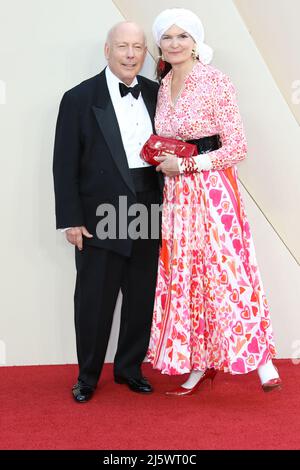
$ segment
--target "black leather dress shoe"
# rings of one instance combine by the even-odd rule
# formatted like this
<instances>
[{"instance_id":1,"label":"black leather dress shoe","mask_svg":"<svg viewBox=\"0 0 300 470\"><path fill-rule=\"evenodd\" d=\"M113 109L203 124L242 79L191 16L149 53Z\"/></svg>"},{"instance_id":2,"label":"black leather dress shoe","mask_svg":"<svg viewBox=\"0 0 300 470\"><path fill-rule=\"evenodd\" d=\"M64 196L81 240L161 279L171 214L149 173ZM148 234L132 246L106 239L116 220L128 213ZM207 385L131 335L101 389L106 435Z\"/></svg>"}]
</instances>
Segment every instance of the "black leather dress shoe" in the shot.
<instances>
[{"instance_id":1,"label":"black leather dress shoe","mask_svg":"<svg viewBox=\"0 0 300 470\"><path fill-rule=\"evenodd\" d=\"M84 403L88 401L92 398L94 392L94 388L88 385L81 381L79 381L73 386L72 391L72 393L74 398L76 402L80 403Z\"/></svg>"},{"instance_id":2,"label":"black leather dress shoe","mask_svg":"<svg viewBox=\"0 0 300 470\"><path fill-rule=\"evenodd\" d=\"M147 394L153 392L153 389L151 385L147 380L147 379L143 377L139 379L128 377L115 376L114 379L116 383L121 384L126 384L130 389L131 390L138 393L143 393Z\"/></svg>"}]
</instances>

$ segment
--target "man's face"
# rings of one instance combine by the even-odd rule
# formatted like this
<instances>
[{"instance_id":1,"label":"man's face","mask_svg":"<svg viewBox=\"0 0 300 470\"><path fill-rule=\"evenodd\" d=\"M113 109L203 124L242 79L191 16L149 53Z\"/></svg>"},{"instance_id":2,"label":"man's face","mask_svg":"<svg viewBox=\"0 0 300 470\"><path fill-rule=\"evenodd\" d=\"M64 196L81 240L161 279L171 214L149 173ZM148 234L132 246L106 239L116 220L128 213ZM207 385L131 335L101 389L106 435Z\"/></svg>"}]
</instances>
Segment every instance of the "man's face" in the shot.
<instances>
[{"instance_id":1,"label":"man's face","mask_svg":"<svg viewBox=\"0 0 300 470\"><path fill-rule=\"evenodd\" d=\"M129 23L125 23L118 26L111 34L108 41L105 45L105 55L111 70L119 79L127 85L131 84L136 76L140 71L143 65L146 56L147 48L145 44L145 38L142 30L137 25Z\"/></svg>"}]
</instances>

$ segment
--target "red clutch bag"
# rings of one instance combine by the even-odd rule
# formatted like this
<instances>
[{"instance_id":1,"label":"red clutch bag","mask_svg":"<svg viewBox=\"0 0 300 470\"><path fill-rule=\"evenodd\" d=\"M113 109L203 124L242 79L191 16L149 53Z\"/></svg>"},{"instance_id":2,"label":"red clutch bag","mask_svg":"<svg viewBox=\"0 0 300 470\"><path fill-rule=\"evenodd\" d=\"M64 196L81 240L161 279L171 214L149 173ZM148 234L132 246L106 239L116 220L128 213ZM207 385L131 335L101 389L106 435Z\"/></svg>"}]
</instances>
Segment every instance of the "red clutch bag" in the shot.
<instances>
[{"instance_id":1,"label":"red clutch bag","mask_svg":"<svg viewBox=\"0 0 300 470\"><path fill-rule=\"evenodd\" d=\"M160 163L155 160L154 161L154 157L159 157L164 153L168 153L178 157L190 157L198 155L198 150L197 146L178 139L163 137L156 135L152 134L148 140L147 140L142 149L140 155L143 160L151 165L158 166Z\"/></svg>"}]
</instances>

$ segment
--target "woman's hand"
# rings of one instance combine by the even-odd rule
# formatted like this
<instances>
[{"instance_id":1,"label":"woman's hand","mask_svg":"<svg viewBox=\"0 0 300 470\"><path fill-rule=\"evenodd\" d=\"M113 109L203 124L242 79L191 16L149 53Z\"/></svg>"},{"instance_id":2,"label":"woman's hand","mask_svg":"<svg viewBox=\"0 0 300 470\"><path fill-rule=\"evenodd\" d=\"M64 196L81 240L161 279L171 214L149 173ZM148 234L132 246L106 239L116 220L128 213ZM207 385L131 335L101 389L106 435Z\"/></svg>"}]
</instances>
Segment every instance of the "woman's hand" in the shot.
<instances>
[{"instance_id":1,"label":"woman's hand","mask_svg":"<svg viewBox=\"0 0 300 470\"><path fill-rule=\"evenodd\" d=\"M161 163L156 167L156 171L159 172L159 171L163 172L166 176L170 177L174 177L180 174L178 161L178 157L175 156L171 154L164 153L161 157L154 157L157 162Z\"/></svg>"}]
</instances>

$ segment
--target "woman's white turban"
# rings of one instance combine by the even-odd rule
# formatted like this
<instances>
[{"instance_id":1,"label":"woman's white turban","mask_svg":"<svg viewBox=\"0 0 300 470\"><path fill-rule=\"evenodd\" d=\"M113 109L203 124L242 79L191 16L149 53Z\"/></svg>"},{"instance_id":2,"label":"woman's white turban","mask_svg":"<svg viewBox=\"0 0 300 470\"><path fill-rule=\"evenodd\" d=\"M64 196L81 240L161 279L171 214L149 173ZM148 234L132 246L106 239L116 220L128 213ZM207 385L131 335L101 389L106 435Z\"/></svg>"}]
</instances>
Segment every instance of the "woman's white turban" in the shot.
<instances>
[{"instance_id":1,"label":"woman's white turban","mask_svg":"<svg viewBox=\"0 0 300 470\"><path fill-rule=\"evenodd\" d=\"M171 26L176 25L191 35L197 46L197 53L201 62L208 65L211 61L213 56L213 49L204 43L204 29L199 17L190 10L178 8L164 10L155 19L152 29L153 35L157 45L160 46L160 40L163 35Z\"/></svg>"}]
</instances>

